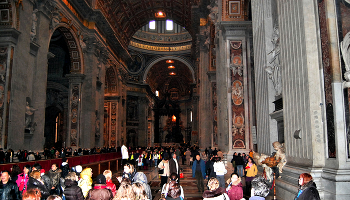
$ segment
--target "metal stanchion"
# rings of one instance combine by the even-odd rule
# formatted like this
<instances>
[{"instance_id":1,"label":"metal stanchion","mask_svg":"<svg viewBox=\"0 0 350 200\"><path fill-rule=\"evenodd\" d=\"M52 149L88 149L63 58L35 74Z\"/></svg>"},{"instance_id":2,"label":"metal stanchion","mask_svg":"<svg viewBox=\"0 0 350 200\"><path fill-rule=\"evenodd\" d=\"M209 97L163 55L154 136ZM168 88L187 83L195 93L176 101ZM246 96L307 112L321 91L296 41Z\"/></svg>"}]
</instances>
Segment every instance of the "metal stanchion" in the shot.
<instances>
[{"instance_id":1,"label":"metal stanchion","mask_svg":"<svg viewBox=\"0 0 350 200\"><path fill-rule=\"evenodd\" d=\"M275 173L273 173L273 177L274 181L273 182L274 194L274 198L272 199L277 200L276 193L276 186L275 179L276 181Z\"/></svg>"}]
</instances>

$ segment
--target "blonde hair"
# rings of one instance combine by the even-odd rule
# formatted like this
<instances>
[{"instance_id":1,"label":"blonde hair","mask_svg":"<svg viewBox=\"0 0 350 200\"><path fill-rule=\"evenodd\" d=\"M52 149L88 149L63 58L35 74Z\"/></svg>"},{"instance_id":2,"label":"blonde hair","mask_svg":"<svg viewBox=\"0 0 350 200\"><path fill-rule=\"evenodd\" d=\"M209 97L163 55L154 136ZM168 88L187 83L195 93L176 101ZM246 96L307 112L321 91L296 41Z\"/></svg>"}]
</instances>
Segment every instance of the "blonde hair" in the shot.
<instances>
[{"instance_id":1,"label":"blonde hair","mask_svg":"<svg viewBox=\"0 0 350 200\"><path fill-rule=\"evenodd\" d=\"M144 186L143 187L142 183L136 182L132 184L132 189L135 195L135 199L138 200L144 200L148 199Z\"/></svg>"},{"instance_id":2,"label":"blonde hair","mask_svg":"<svg viewBox=\"0 0 350 200\"><path fill-rule=\"evenodd\" d=\"M103 174L106 178L108 180L112 178L112 174L111 170L105 170L103 173Z\"/></svg>"},{"instance_id":3,"label":"blonde hair","mask_svg":"<svg viewBox=\"0 0 350 200\"><path fill-rule=\"evenodd\" d=\"M89 185L92 185L93 182L91 177L92 171L92 169L90 168L86 168L80 173L80 177L86 181Z\"/></svg>"},{"instance_id":4,"label":"blonde hair","mask_svg":"<svg viewBox=\"0 0 350 200\"><path fill-rule=\"evenodd\" d=\"M208 184L207 184L209 188L209 190L213 191L214 190L218 188L219 188L219 181L215 178L211 178L208 182Z\"/></svg>"},{"instance_id":5,"label":"blonde hair","mask_svg":"<svg viewBox=\"0 0 350 200\"><path fill-rule=\"evenodd\" d=\"M135 194L132 187L130 183L123 181L122 181L118 190L117 191L116 195L114 196L113 200L117 200L128 199L134 200L135 198Z\"/></svg>"},{"instance_id":6,"label":"blonde hair","mask_svg":"<svg viewBox=\"0 0 350 200\"><path fill-rule=\"evenodd\" d=\"M35 170L30 173L30 177L35 178L33 179L39 180L41 177L41 173L37 170Z\"/></svg>"},{"instance_id":7,"label":"blonde hair","mask_svg":"<svg viewBox=\"0 0 350 200\"><path fill-rule=\"evenodd\" d=\"M69 172L65 178L67 180L68 179L69 180L76 181L77 180L76 177L77 176L75 172Z\"/></svg>"}]
</instances>

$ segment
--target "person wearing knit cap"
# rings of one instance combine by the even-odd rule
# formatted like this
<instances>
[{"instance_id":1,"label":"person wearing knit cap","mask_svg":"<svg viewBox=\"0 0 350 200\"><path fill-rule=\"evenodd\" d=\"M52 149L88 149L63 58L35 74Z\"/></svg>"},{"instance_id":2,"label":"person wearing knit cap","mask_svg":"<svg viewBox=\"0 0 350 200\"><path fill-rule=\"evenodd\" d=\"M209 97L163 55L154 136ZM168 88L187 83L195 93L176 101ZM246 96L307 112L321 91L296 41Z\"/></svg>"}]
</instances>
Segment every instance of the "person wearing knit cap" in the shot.
<instances>
[{"instance_id":1,"label":"person wearing knit cap","mask_svg":"<svg viewBox=\"0 0 350 200\"><path fill-rule=\"evenodd\" d=\"M99 174L96 178L95 180L96 184L95 183L94 188L89 191L87 196L86 199L87 200L109 200L113 199L113 195L111 191L110 190L106 188L106 179L104 175L103 174Z\"/></svg>"}]
</instances>

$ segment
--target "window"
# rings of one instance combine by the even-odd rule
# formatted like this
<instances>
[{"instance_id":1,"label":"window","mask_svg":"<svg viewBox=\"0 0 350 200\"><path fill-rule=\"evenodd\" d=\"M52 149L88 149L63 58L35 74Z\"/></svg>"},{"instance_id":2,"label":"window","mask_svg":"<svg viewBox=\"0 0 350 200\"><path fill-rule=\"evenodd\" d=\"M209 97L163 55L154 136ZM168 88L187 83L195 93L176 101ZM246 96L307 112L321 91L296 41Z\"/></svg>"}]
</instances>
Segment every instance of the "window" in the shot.
<instances>
[{"instance_id":1,"label":"window","mask_svg":"<svg viewBox=\"0 0 350 200\"><path fill-rule=\"evenodd\" d=\"M149 29L154 30L156 29L156 25L155 21L150 21L149 24Z\"/></svg>"},{"instance_id":2,"label":"window","mask_svg":"<svg viewBox=\"0 0 350 200\"><path fill-rule=\"evenodd\" d=\"M173 29L173 21L171 20L166 20L166 30L168 31L172 31Z\"/></svg>"}]
</instances>

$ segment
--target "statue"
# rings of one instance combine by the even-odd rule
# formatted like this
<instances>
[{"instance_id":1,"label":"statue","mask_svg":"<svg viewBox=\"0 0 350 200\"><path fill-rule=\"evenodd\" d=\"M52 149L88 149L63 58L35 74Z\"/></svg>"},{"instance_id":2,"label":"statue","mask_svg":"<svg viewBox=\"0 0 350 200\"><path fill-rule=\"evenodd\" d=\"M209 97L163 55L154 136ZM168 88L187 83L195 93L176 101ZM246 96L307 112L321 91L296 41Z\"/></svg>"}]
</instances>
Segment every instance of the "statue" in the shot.
<instances>
[{"instance_id":1,"label":"statue","mask_svg":"<svg viewBox=\"0 0 350 200\"><path fill-rule=\"evenodd\" d=\"M279 173L282 173L283 168L286 164L287 162L285 154L285 150L284 143L282 144L277 141L272 144L275 150L277 151L275 155L275 159L279 161L277 165L278 169L279 169Z\"/></svg>"},{"instance_id":2,"label":"statue","mask_svg":"<svg viewBox=\"0 0 350 200\"><path fill-rule=\"evenodd\" d=\"M36 38L37 30L36 32L37 26L37 22L38 20L37 15L38 9L35 9L32 14L32 26L30 36L31 34L31 42L33 42L37 39Z\"/></svg>"},{"instance_id":3,"label":"statue","mask_svg":"<svg viewBox=\"0 0 350 200\"><path fill-rule=\"evenodd\" d=\"M350 32L348 32L345 36L343 40L340 44L341 51L343 60L344 60L345 66L345 70L344 77L346 81L346 82L350 82Z\"/></svg>"},{"instance_id":4,"label":"statue","mask_svg":"<svg viewBox=\"0 0 350 200\"><path fill-rule=\"evenodd\" d=\"M276 151L272 156L268 156L264 154L261 154L254 152L253 156L254 161L259 165L260 165L264 168L266 175L266 179L271 182L273 179L273 172L277 173L276 174L276 177L281 178L280 174L282 173L283 168L287 162L285 154L285 149L284 144L282 144L277 141L272 143L273 146Z\"/></svg>"},{"instance_id":5,"label":"statue","mask_svg":"<svg viewBox=\"0 0 350 200\"><path fill-rule=\"evenodd\" d=\"M38 109L35 109L29 105L29 103L27 100L26 105L25 120L25 128L28 129L32 128L33 127L32 120L34 116L34 112Z\"/></svg>"}]
</instances>

